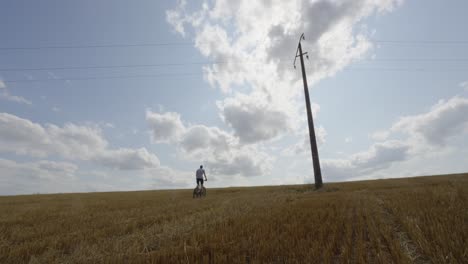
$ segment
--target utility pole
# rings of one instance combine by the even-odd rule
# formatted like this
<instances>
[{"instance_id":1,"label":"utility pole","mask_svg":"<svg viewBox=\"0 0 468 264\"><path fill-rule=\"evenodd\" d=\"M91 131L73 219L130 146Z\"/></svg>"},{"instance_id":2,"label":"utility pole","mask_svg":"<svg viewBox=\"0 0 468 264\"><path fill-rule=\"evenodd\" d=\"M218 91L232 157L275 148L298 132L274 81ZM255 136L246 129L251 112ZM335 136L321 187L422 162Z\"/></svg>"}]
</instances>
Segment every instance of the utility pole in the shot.
<instances>
[{"instance_id":1,"label":"utility pole","mask_svg":"<svg viewBox=\"0 0 468 264\"><path fill-rule=\"evenodd\" d=\"M298 46L295 57L294 62L294 68L296 68L295 63L298 56L300 59L302 69L302 73L304 89L306 105L308 121L309 132L311 148L313 167L314 169L315 187L317 189L321 188L323 184L322 179L319 157L316 139L315 133L312 113L307 82L305 69L304 64L303 55L306 55L308 60L307 51L306 53L302 53L301 40L305 40L304 34L302 34L299 40Z\"/></svg>"}]
</instances>

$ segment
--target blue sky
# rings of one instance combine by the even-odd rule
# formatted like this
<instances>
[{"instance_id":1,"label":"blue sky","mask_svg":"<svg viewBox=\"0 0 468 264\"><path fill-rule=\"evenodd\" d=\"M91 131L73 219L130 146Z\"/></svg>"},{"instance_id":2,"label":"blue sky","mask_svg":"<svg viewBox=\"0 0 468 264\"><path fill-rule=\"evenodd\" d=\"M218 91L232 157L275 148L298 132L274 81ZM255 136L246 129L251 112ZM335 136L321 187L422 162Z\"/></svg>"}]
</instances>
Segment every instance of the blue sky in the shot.
<instances>
[{"instance_id":1,"label":"blue sky","mask_svg":"<svg viewBox=\"0 0 468 264\"><path fill-rule=\"evenodd\" d=\"M315 117L324 182L462 172L468 171L466 150L468 126L468 39L463 28L468 22L464 11L468 8L466 1L314 1L282 1L260 2L215 0L211 1L136 1L43 1L39 2L1 1L0 14L0 194L186 188L194 185L194 171L200 163L206 166L210 187L309 183L313 181L302 85L299 68L294 70L292 63L299 35L305 31L304 50L309 52L310 58L306 65Z\"/></svg>"}]
</instances>

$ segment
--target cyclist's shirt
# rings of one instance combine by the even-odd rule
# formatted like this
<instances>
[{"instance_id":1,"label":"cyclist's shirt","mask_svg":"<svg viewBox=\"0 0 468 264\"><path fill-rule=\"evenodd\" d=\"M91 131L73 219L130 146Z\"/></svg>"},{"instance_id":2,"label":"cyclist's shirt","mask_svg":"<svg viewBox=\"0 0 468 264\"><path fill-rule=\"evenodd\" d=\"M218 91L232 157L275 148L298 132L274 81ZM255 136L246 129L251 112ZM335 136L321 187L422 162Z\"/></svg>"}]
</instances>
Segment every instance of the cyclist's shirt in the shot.
<instances>
[{"instance_id":1,"label":"cyclist's shirt","mask_svg":"<svg viewBox=\"0 0 468 264\"><path fill-rule=\"evenodd\" d=\"M203 174L204 176L205 172L204 170L200 168L200 170L199 168L196 172L196 178L199 179L203 179Z\"/></svg>"}]
</instances>

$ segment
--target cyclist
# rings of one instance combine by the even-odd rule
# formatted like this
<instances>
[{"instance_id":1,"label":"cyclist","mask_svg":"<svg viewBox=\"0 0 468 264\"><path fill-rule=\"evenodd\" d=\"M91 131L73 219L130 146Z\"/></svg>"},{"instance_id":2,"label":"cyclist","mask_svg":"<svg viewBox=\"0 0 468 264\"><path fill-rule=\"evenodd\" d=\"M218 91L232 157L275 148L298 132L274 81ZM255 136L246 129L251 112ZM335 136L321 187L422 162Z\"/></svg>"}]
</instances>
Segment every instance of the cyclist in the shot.
<instances>
[{"instance_id":1,"label":"cyclist","mask_svg":"<svg viewBox=\"0 0 468 264\"><path fill-rule=\"evenodd\" d=\"M203 187L204 180L205 180L206 182L207 180L207 179L205 171L203 168L203 165L200 165L200 167L196 172L196 182L198 187L200 183L202 185L199 187ZM203 180L203 175L204 177L204 178Z\"/></svg>"}]
</instances>

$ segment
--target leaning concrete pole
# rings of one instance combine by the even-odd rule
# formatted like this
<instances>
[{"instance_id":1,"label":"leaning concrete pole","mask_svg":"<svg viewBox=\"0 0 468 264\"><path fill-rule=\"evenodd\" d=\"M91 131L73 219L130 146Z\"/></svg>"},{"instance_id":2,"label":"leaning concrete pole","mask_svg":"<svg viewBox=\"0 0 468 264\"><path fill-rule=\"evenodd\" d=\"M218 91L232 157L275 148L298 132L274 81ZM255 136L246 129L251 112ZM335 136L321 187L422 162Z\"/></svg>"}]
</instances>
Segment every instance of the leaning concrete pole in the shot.
<instances>
[{"instance_id":1,"label":"leaning concrete pole","mask_svg":"<svg viewBox=\"0 0 468 264\"><path fill-rule=\"evenodd\" d=\"M304 64L303 55L308 54L302 52L301 40L305 39L303 34L302 34L299 41L298 48L296 52L296 58L300 56L304 89L308 122L310 140L312 157L313 167L314 169L315 187L317 189L321 188L323 184L322 179L318 150L315 133L310 101L307 81L305 69Z\"/></svg>"}]
</instances>

